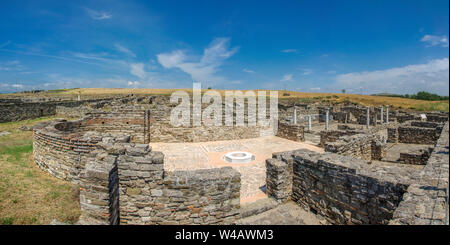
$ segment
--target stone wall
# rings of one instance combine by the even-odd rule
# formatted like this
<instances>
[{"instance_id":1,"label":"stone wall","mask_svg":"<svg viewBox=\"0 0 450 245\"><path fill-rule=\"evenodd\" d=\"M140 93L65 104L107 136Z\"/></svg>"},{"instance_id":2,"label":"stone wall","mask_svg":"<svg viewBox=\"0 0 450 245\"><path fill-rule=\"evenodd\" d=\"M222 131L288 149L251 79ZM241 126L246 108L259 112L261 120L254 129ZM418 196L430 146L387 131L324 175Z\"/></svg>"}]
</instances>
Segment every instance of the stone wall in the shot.
<instances>
[{"instance_id":1,"label":"stone wall","mask_svg":"<svg viewBox=\"0 0 450 245\"><path fill-rule=\"evenodd\" d=\"M130 142L135 143L150 143L150 111L138 106L136 107L116 107L108 112L98 110L89 112L83 120L83 124L81 126L85 131L94 130L97 132L120 133L127 134L131 136Z\"/></svg>"},{"instance_id":2,"label":"stone wall","mask_svg":"<svg viewBox=\"0 0 450 245\"><path fill-rule=\"evenodd\" d=\"M17 121L55 115L57 111L57 107L62 106L68 108L76 108L81 105L87 103L92 103L100 101L101 99L96 100L72 101L54 101L32 102L24 102L20 100L8 100L10 99L0 101L0 123L5 122Z\"/></svg>"},{"instance_id":3,"label":"stone wall","mask_svg":"<svg viewBox=\"0 0 450 245\"><path fill-rule=\"evenodd\" d=\"M443 129L434 149L426 165L419 175L421 179L416 183L410 185L403 197L403 200L395 212L390 224L395 225L441 225L448 224L446 221L446 214L448 206L446 199L448 195L449 175L449 124L447 122Z\"/></svg>"},{"instance_id":4,"label":"stone wall","mask_svg":"<svg viewBox=\"0 0 450 245\"><path fill-rule=\"evenodd\" d=\"M266 194L271 197L273 197L278 201L283 202L289 200L291 196L292 192L293 166L293 161L290 155L284 156L282 152L277 154L273 154L272 158L266 160Z\"/></svg>"},{"instance_id":5,"label":"stone wall","mask_svg":"<svg viewBox=\"0 0 450 245\"><path fill-rule=\"evenodd\" d=\"M304 126L284 123L278 122L278 127L277 136L283 138L288 139L294 141L302 142L305 141L304 134Z\"/></svg>"},{"instance_id":6,"label":"stone wall","mask_svg":"<svg viewBox=\"0 0 450 245\"><path fill-rule=\"evenodd\" d=\"M323 147L324 147L326 143L333 142L337 141L340 137L345 136L349 136L362 133L365 131L357 130L331 130L329 131L321 131L320 134L320 146Z\"/></svg>"},{"instance_id":7,"label":"stone wall","mask_svg":"<svg viewBox=\"0 0 450 245\"><path fill-rule=\"evenodd\" d=\"M56 105L53 103L9 103L7 104L0 104L0 123L6 122L17 121L36 118L46 116L50 116L55 114Z\"/></svg>"},{"instance_id":8,"label":"stone wall","mask_svg":"<svg viewBox=\"0 0 450 245\"><path fill-rule=\"evenodd\" d=\"M387 128L387 134L388 132L387 141L389 143L398 143L398 131L396 127L389 127L391 128Z\"/></svg>"},{"instance_id":9,"label":"stone wall","mask_svg":"<svg viewBox=\"0 0 450 245\"><path fill-rule=\"evenodd\" d=\"M427 121L432 122L444 123L448 121L449 117L448 118L448 113L428 113L426 114L427 118Z\"/></svg>"},{"instance_id":10,"label":"stone wall","mask_svg":"<svg viewBox=\"0 0 450 245\"><path fill-rule=\"evenodd\" d=\"M417 171L394 167L381 167L372 165L360 160L332 153L317 153L306 150L299 150L284 153L284 159L293 159L292 199L307 210L311 210L324 217L333 224L387 224L391 218L406 189L413 179Z\"/></svg>"},{"instance_id":11,"label":"stone wall","mask_svg":"<svg viewBox=\"0 0 450 245\"><path fill-rule=\"evenodd\" d=\"M401 151L399 160L401 163L415 165L426 165L427 162L430 156L430 154L431 150L421 150L423 149L419 150L406 152L402 152Z\"/></svg>"},{"instance_id":12,"label":"stone wall","mask_svg":"<svg viewBox=\"0 0 450 245\"><path fill-rule=\"evenodd\" d=\"M40 168L61 179L67 180L75 183L79 183L81 178L81 174L85 167L89 153L96 149L95 145L102 139L99 135L92 135L88 134L82 135L69 129L71 124L67 122L63 120L64 121L56 121L40 123L34 127L33 154L34 160ZM73 123L72 124L80 124L80 121Z\"/></svg>"},{"instance_id":13,"label":"stone wall","mask_svg":"<svg viewBox=\"0 0 450 245\"><path fill-rule=\"evenodd\" d=\"M153 152L148 144L142 144L130 143L130 135L119 133L86 131L86 120L70 121L61 120L50 122L40 123L34 129L34 158L39 167L53 175L80 185L80 204L82 213L80 219L80 224L230 224L240 217L240 173L229 167L206 170L165 172L162 152ZM93 130L93 124L88 124L89 130Z\"/></svg>"},{"instance_id":14,"label":"stone wall","mask_svg":"<svg viewBox=\"0 0 450 245\"><path fill-rule=\"evenodd\" d=\"M237 126L235 116L232 123L233 126L227 126L225 119L225 112L222 113L222 125L216 126L211 120L211 125L206 125L202 124L198 126L194 126L193 121L194 112L193 111L191 102L191 107L187 107L182 110L190 112L188 126L174 126L170 121L171 111L177 104L171 104L168 96L159 96L153 98L149 106L150 114L150 142L199 142L225 140L241 139L254 138L264 136L273 135L273 129L270 127L264 127L257 124L255 125L248 125L249 118L247 109L244 110L244 126ZM210 104L202 104L202 108L204 109ZM267 108L266 115L269 116L269 108ZM245 103L243 108L247 108L247 104ZM225 104L222 104L222 108L225 108ZM257 118L251 118L255 120Z\"/></svg>"},{"instance_id":15,"label":"stone wall","mask_svg":"<svg viewBox=\"0 0 450 245\"><path fill-rule=\"evenodd\" d=\"M442 128L428 128L408 126L401 126L397 129L398 133L398 142L400 143L419 144L435 144L435 143L439 137Z\"/></svg>"},{"instance_id":16,"label":"stone wall","mask_svg":"<svg viewBox=\"0 0 450 245\"><path fill-rule=\"evenodd\" d=\"M325 151L351 157L354 158L366 160L381 160L386 154L386 145L381 142L378 138L373 135L369 134L357 134L355 135L347 136L343 136L334 142L329 142L324 145Z\"/></svg>"}]
</instances>

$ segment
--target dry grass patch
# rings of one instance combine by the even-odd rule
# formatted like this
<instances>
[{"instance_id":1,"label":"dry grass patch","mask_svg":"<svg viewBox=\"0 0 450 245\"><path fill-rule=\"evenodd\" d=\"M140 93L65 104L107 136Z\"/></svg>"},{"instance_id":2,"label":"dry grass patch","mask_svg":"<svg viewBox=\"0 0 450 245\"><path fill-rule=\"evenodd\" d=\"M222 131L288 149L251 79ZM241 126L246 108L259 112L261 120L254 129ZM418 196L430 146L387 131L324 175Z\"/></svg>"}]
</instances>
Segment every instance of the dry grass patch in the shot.
<instances>
[{"instance_id":1,"label":"dry grass patch","mask_svg":"<svg viewBox=\"0 0 450 245\"><path fill-rule=\"evenodd\" d=\"M39 169L32 159L32 132L17 130L20 126L25 125L30 126L39 121L49 120L55 117L48 117L46 118L36 119L18 122L4 123L0 124L0 131L7 131L12 134L0 137L0 224L48 224L54 219L64 222L73 223L77 221L80 214L80 210L78 198L78 188L70 183L60 180Z\"/></svg>"}]
</instances>

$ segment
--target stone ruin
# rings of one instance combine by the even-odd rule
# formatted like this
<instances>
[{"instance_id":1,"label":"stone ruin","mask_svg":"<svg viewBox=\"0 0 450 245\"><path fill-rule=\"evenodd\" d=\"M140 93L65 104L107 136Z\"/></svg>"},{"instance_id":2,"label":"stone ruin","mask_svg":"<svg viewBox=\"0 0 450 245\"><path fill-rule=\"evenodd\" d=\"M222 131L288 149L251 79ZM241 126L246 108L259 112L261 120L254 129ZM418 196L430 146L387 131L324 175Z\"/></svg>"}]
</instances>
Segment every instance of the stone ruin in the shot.
<instances>
[{"instance_id":1,"label":"stone ruin","mask_svg":"<svg viewBox=\"0 0 450 245\"><path fill-rule=\"evenodd\" d=\"M164 168L164 155L151 149L149 142L196 142L243 139L260 137L262 128L270 136L272 128L219 126L175 127L169 124L170 111L174 107L167 96L132 97L64 103L49 102L52 106L48 114L80 117L84 119L73 121L57 120L38 124L34 128L33 152L35 161L40 168L59 178L67 180L80 186L81 224L233 224L245 216L256 214L243 209L240 204L241 175L231 167L185 171L170 171ZM326 219L330 224L445 224L448 202L448 113L429 112L424 121L420 114L383 107L368 108L351 105L322 105L280 101L279 108L278 137L320 146L326 153L319 153L306 150L298 150L276 153L266 161L266 194L279 205L290 199L306 210ZM32 116L42 116L41 106L24 106L35 112ZM8 116L9 120L18 120L18 116ZM250 119L246 113L246 123Z\"/></svg>"}]
</instances>

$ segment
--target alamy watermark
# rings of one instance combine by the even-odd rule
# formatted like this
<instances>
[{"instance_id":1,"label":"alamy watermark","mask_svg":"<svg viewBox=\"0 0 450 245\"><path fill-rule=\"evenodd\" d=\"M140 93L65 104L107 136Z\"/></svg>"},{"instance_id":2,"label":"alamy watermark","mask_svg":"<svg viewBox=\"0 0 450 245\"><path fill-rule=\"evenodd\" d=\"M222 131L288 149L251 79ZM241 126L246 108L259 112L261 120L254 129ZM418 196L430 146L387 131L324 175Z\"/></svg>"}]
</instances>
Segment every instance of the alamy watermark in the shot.
<instances>
[{"instance_id":1,"label":"alamy watermark","mask_svg":"<svg viewBox=\"0 0 450 245\"><path fill-rule=\"evenodd\" d=\"M223 97L226 103L224 103L221 95L218 91L208 90L202 94L200 83L193 83L192 106L190 95L185 91L175 91L170 98L170 103L179 103L176 107L171 110L170 122L172 126L177 127L221 126L253 127L258 126L262 128L271 128L275 136L278 128L278 91L269 91L268 95L266 91L241 91L237 90L231 91L226 91ZM245 101L247 101L247 123L245 123ZM267 117L267 98L269 101L269 117ZM202 110L202 103L210 105ZM260 131L261 135L264 132Z\"/></svg>"}]
</instances>

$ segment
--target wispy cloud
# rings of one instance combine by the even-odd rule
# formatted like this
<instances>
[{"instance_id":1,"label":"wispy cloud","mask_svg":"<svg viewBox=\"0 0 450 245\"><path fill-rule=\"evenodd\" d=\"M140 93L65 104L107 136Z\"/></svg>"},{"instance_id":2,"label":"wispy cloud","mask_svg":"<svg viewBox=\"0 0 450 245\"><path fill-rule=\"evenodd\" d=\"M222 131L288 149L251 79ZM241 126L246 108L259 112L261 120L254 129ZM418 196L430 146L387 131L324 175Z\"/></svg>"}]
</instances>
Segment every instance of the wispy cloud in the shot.
<instances>
[{"instance_id":1,"label":"wispy cloud","mask_svg":"<svg viewBox=\"0 0 450 245\"><path fill-rule=\"evenodd\" d=\"M145 79L147 74L146 73L144 69L144 64L142 63L135 63L130 65L130 72L131 74L136 76L142 79Z\"/></svg>"},{"instance_id":2,"label":"wispy cloud","mask_svg":"<svg viewBox=\"0 0 450 245\"><path fill-rule=\"evenodd\" d=\"M204 49L203 55L199 61L191 61L195 58L188 57L184 50L178 50L168 53L162 53L157 55L158 62L165 68L177 68L190 75L193 80L205 83L214 84L229 81L223 77L216 75L220 67L226 59L228 59L238 51L238 47L229 48L230 38L216 38L208 47Z\"/></svg>"},{"instance_id":3,"label":"wispy cloud","mask_svg":"<svg viewBox=\"0 0 450 245\"><path fill-rule=\"evenodd\" d=\"M109 13L104 11L99 11L88 8L84 8L86 12L92 19L97 20L104 20L112 18L112 14Z\"/></svg>"},{"instance_id":4,"label":"wispy cloud","mask_svg":"<svg viewBox=\"0 0 450 245\"><path fill-rule=\"evenodd\" d=\"M305 68L300 70L302 71L301 75L307 76L305 75L310 75L314 72L313 71L312 69Z\"/></svg>"},{"instance_id":5,"label":"wispy cloud","mask_svg":"<svg viewBox=\"0 0 450 245\"><path fill-rule=\"evenodd\" d=\"M449 83L449 59L447 58L431 60L427 63L423 64L410 65L402 67L388 69L384 70L349 73L336 76L336 83L331 86L335 90L345 89L350 92L356 92L363 91L372 93L383 92L399 93L401 94L418 92L423 90L441 94L444 92L448 93Z\"/></svg>"},{"instance_id":6,"label":"wispy cloud","mask_svg":"<svg viewBox=\"0 0 450 245\"><path fill-rule=\"evenodd\" d=\"M298 53L300 52L296 49L284 49L279 52L288 53Z\"/></svg>"},{"instance_id":7,"label":"wispy cloud","mask_svg":"<svg viewBox=\"0 0 450 245\"><path fill-rule=\"evenodd\" d=\"M245 68L244 67L243 72L250 73L255 73L255 71Z\"/></svg>"},{"instance_id":8,"label":"wispy cloud","mask_svg":"<svg viewBox=\"0 0 450 245\"><path fill-rule=\"evenodd\" d=\"M293 75L291 74L285 74L280 81L283 82L292 81Z\"/></svg>"},{"instance_id":9,"label":"wispy cloud","mask_svg":"<svg viewBox=\"0 0 450 245\"><path fill-rule=\"evenodd\" d=\"M7 42L0 44L0 48L4 48L5 47L11 43L11 41L7 41Z\"/></svg>"},{"instance_id":10,"label":"wispy cloud","mask_svg":"<svg viewBox=\"0 0 450 245\"><path fill-rule=\"evenodd\" d=\"M435 46L448 47L449 47L449 42L448 38L444 35L445 36L426 35L419 41L424 42L425 42L427 47Z\"/></svg>"},{"instance_id":11,"label":"wispy cloud","mask_svg":"<svg viewBox=\"0 0 450 245\"><path fill-rule=\"evenodd\" d=\"M132 52L132 51L125 47L119 44L116 44L114 45L117 50L126 54L133 57L136 57L136 54Z\"/></svg>"},{"instance_id":12,"label":"wispy cloud","mask_svg":"<svg viewBox=\"0 0 450 245\"><path fill-rule=\"evenodd\" d=\"M21 65L20 61L16 60L11 60L13 61L1 62L0 63L0 71L18 71L23 70L24 67Z\"/></svg>"}]
</instances>

